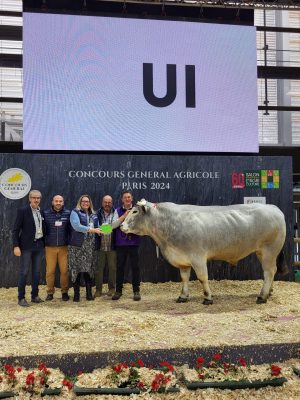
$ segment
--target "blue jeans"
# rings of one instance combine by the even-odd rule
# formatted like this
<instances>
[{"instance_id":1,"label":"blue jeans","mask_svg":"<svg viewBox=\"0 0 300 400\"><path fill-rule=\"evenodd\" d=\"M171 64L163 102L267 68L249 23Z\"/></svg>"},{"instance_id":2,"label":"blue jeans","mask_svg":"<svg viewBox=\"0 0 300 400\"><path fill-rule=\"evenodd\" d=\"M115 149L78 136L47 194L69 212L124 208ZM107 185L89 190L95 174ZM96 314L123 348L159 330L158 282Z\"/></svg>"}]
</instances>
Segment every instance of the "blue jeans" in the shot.
<instances>
[{"instance_id":1,"label":"blue jeans","mask_svg":"<svg viewBox=\"0 0 300 400\"><path fill-rule=\"evenodd\" d=\"M18 286L18 300L25 298L25 290L28 272L31 264L32 268L32 276L31 285L32 283L31 299L34 299L38 294L38 288L40 276L40 269L42 261L44 257L44 245L42 241L38 241L34 243L32 248L28 250L21 250L20 265L19 277Z\"/></svg>"}]
</instances>

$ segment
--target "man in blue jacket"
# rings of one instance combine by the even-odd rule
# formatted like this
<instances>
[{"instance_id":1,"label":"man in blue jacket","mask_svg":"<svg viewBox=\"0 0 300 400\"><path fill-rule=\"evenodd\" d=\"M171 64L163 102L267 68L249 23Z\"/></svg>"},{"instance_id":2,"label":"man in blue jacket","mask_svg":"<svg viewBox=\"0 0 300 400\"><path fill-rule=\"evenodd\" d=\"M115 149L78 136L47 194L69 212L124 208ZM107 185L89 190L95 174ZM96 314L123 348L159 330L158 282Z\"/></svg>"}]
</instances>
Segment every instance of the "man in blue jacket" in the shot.
<instances>
[{"instance_id":1,"label":"man in blue jacket","mask_svg":"<svg viewBox=\"0 0 300 400\"><path fill-rule=\"evenodd\" d=\"M32 282L31 301L34 303L39 303L43 302L38 295L39 290L38 288L40 276L40 269L42 261L44 257L44 226L41 211L39 207L42 195L40 191L36 190L31 190L29 194L29 205L22 207L17 210L17 215L13 229L13 251L15 256L20 257L20 265L18 285L18 304L24 307L28 307L29 305L25 298L25 292L27 276L31 265L32 267Z\"/></svg>"},{"instance_id":2,"label":"man in blue jacket","mask_svg":"<svg viewBox=\"0 0 300 400\"><path fill-rule=\"evenodd\" d=\"M67 248L70 229L70 210L64 208L64 198L60 195L55 195L52 200L52 207L44 211L45 235L46 272L47 294L46 301L50 301L53 300L55 289L54 285L55 281L55 274L57 263L58 263L60 271L60 283L63 301L68 301L69 299L68 291L69 287L68 258L68 248Z\"/></svg>"}]
</instances>

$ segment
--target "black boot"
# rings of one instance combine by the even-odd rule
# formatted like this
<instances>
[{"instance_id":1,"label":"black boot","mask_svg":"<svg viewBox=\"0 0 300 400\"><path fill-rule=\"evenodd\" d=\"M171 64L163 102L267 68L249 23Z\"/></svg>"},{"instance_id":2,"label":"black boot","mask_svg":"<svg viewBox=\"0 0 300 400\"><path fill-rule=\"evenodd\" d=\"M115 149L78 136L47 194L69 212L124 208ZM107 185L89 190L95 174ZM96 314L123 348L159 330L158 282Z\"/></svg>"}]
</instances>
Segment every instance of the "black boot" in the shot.
<instances>
[{"instance_id":1,"label":"black boot","mask_svg":"<svg viewBox=\"0 0 300 400\"><path fill-rule=\"evenodd\" d=\"M80 274L78 274L76 280L73 285L74 293L73 301L75 302L79 302L80 300Z\"/></svg>"},{"instance_id":2,"label":"black boot","mask_svg":"<svg viewBox=\"0 0 300 400\"><path fill-rule=\"evenodd\" d=\"M91 301L95 300L92 294L92 284L91 279L88 273L84 273L84 277L86 286L86 300Z\"/></svg>"}]
</instances>

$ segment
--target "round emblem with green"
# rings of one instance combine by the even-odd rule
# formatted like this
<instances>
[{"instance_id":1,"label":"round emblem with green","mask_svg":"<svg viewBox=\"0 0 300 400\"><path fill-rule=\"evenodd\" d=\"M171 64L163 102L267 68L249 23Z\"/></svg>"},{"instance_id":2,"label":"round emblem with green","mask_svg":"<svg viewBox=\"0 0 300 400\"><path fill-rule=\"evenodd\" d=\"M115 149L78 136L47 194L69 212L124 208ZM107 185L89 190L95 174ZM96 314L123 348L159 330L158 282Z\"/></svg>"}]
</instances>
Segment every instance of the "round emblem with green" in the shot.
<instances>
[{"instance_id":1,"label":"round emblem with green","mask_svg":"<svg viewBox=\"0 0 300 400\"><path fill-rule=\"evenodd\" d=\"M104 234L110 234L112 231L112 226L109 224L102 224L100 227L100 231Z\"/></svg>"}]
</instances>

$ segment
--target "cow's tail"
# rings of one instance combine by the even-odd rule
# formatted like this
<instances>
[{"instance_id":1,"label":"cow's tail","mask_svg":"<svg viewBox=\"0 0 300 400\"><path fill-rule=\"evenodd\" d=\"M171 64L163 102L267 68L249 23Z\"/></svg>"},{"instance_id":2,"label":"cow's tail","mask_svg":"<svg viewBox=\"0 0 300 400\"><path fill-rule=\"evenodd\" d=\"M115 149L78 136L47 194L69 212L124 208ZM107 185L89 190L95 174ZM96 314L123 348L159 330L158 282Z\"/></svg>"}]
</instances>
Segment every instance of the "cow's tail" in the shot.
<instances>
[{"instance_id":1,"label":"cow's tail","mask_svg":"<svg viewBox=\"0 0 300 400\"><path fill-rule=\"evenodd\" d=\"M284 250L282 249L277 257L276 262L277 268L277 272L282 275L287 275L285 274L289 273L289 269L287 265L284 253Z\"/></svg>"}]
</instances>

